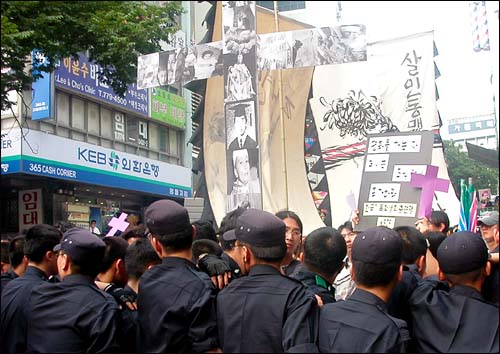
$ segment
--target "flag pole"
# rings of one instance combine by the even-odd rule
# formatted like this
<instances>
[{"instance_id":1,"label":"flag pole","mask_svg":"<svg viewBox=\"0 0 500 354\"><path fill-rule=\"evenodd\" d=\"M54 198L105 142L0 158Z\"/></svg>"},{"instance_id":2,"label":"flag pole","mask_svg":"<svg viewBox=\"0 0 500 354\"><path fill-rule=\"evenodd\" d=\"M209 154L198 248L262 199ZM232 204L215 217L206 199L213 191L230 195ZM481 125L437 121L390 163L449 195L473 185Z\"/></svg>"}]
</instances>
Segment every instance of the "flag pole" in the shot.
<instances>
[{"instance_id":1,"label":"flag pole","mask_svg":"<svg viewBox=\"0 0 500 354\"><path fill-rule=\"evenodd\" d=\"M286 209L289 208L288 187L287 167L286 150L286 143L285 124L283 114L284 110L283 99L282 72L283 70L279 69L278 74L279 96L280 112L281 134L282 149L283 163L283 168L285 191L285 201ZM274 8L275 30L277 32L279 32L278 6L278 1L273 1Z\"/></svg>"}]
</instances>

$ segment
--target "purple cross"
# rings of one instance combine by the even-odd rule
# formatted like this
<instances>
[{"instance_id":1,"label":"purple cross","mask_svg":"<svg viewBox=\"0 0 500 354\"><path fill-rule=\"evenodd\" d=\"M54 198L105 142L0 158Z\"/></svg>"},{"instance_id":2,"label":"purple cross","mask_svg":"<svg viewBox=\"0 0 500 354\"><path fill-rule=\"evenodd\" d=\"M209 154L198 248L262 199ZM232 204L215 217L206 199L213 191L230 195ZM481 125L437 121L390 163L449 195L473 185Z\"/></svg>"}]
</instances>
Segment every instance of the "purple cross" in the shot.
<instances>
[{"instance_id":1,"label":"purple cross","mask_svg":"<svg viewBox=\"0 0 500 354\"><path fill-rule=\"evenodd\" d=\"M111 221L107 224L112 227L109 231L106 236L114 236L118 230L122 231L122 232L126 230L129 225L130 224L124 220L127 218L128 214L124 213L123 213L117 218L113 217Z\"/></svg>"},{"instance_id":2,"label":"purple cross","mask_svg":"<svg viewBox=\"0 0 500 354\"><path fill-rule=\"evenodd\" d=\"M418 187L422 188L422 190L419 204L418 217L430 217L432 210L432 204L434 193L435 191L448 192L449 186L449 180L437 178L438 168L437 166L427 165L426 175L422 175L414 173L411 174L411 179L410 184L414 187Z\"/></svg>"}]
</instances>

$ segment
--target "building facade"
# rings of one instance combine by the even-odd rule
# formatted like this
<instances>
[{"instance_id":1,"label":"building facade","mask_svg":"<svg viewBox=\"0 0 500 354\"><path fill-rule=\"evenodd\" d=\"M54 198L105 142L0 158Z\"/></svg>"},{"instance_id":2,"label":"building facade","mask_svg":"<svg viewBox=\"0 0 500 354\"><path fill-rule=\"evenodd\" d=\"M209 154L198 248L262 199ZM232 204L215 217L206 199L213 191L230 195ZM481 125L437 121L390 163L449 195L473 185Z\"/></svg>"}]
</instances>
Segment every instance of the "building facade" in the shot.
<instances>
[{"instance_id":1,"label":"building facade","mask_svg":"<svg viewBox=\"0 0 500 354\"><path fill-rule=\"evenodd\" d=\"M135 84L129 86L125 97L120 97L99 80L99 67L81 53L79 59L65 58L53 73L34 83L32 91L19 98L17 106L11 112L2 112L1 127L2 132L1 169L1 221L0 232L4 234L17 233L35 224L43 223L54 224L60 221L68 221L82 227L88 227L91 220L95 220L102 233L107 232L109 221L123 212L129 214L129 223L141 222L144 208L156 200L166 198L184 203L184 199L192 197L191 150L187 143L191 136L191 94L179 85L138 91ZM180 19L185 39L181 47L190 41L190 2L183 2L187 11Z\"/></svg>"},{"instance_id":2,"label":"building facade","mask_svg":"<svg viewBox=\"0 0 500 354\"><path fill-rule=\"evenodd\" d=\"M466 151L466 143L470 143L476 145L486 148L495 150L498 149L497 128L497 120L493 111L489 114L479 115L466 117L452 118L447 120L441 130L443 140L451 140L461 146L462 150Z\"/></svg>"}]
</instances>

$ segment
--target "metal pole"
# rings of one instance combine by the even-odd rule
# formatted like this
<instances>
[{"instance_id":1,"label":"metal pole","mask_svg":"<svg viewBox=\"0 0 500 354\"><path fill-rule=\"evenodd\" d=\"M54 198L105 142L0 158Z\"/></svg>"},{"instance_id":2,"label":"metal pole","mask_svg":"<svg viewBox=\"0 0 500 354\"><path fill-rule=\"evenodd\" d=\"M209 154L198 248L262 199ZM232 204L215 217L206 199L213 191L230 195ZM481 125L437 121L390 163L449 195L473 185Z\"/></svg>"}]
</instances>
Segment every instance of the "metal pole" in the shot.
<instances>
[{"instance_id":1,"label":"metal pole","mask_svg":"<svg viewBox=\"0 0 500 354\"><path fill-rule=\"evenodd\" d=\"M279 90L280 118L281 128L282 154L283 158L283 170L285 190L285 201L286 209L290 208L289 207L288 192L287 164L286 159L286 141L285 126L283 114L284 110L283 99L282 74L281 68L278 72L279 78L278 80ZM274 1L274 9L275 27L275 31L279 32L278 7L278 1Z\"/></svg>"}]
</instances>

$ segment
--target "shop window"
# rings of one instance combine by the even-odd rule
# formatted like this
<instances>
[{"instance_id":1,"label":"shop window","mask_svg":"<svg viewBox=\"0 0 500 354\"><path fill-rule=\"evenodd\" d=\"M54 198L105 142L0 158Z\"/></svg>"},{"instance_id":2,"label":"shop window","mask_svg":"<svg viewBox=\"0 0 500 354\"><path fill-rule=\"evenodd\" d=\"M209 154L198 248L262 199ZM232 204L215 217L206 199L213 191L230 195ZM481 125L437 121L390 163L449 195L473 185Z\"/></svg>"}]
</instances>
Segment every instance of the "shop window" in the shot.
<instances>
[{"instance_id":1,"label":"shop window","mask_svg":"<svg viewBox=\"0 0 500 354\"><path fill-rule=\"evenodd\" d=\"M89 102L87 103L88 107L88 118L87 116L88 127L87 129L90 134L99 135L100 131L99 116L99 106L96 104Z\"/></svg>"},{"instance_id":2,"label":"shop window","mask_svg":"<svg viewBox=\"0 0 500 354\"><path fill-rule=\"evenodd\" d=\"M56 112L58 125L70 126L69 125L70 110L69 107L69 96L65 94L58 92L56 95Z\"/></svg>"},{"instance_id":3,"label":"shop window","mask_svg":"<svg viewBox=\"0 0 500 354\"><path fill-rule=\"evenodd\" d=\"M74 129L75 128L82 130L85 130L85 102L79 98L73 97L72 96L71 115L71 125Z\"/></svg>"},{"instance_id":4,"label":"shop window","mask_svg":"<svg viewBox=\"0 0 500 354\"><path fill-rule=\"evenodd\" d=\"M113 137L113 127L112 112L109 110L102 107L101 108L101 114L100 118L101 122L101 136L107 138L112 139Z\"/></svg>"}]
</instances>

